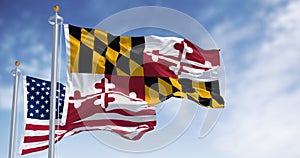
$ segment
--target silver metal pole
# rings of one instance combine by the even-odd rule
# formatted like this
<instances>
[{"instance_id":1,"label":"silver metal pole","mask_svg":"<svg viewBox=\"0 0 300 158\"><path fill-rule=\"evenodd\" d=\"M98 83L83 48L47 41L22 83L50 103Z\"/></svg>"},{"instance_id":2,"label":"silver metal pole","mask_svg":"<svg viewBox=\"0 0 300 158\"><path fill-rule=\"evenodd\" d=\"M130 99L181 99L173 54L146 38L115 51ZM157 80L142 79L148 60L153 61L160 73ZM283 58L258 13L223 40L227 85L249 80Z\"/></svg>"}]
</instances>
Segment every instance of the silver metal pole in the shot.
<instances>
[{"instance_id":1,"label":"silver metal pole","mask_svg":"<svg viewBox=\"0 0 300 158\"><path fill-rule=\"evenodd\" d=\"M9 155L9 158L13 158L15 153L14 151L15 143L15 136L16 118L17 104L18 94L18 90L19 74L21 73L20 69L18 69L19 64L20 66L20 62L17 61L15 62L16 68L11 72L14 77L14 81L13 96L12 105L11 120L10 137Z\"/></svg>"},{"instance_id":2,"label":"silver metal pole","mask_svg":"<svg viewBox=\"0 0 300 158\"><path fill-rule=\"evenodd\" d=\"M52 58L51 77L51 88L50 107L50 111L49 130L49 143L48 158L54 158L55 156L55 120L56 104L57 78L57 64L58 44L58 26L63 23L63 18L58 15L59 7L60 6L56 6L54 7L55 15L50 17L49 20L49 22L52 26L53 24L53 34L52 53Z\"/></svg>"}]
</instances>

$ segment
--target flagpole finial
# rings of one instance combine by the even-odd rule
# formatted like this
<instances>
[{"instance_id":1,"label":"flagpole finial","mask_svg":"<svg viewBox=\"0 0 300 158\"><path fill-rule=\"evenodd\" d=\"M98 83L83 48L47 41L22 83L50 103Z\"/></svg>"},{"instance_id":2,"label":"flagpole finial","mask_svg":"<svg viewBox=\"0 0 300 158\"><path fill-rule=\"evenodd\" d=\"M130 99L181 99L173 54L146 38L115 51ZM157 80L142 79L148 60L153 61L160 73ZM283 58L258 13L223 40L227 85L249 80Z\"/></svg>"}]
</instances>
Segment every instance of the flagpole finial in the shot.
<instances>
[{"instance_id":1,"label":"flagpole finial","mask_svg":"<svg viewBox=\"0 0 300 158\"><path fill-rule=\"evenodd\" d=\"M53 12L58 12L60 9L61 8L57 5L55 5L53 9L55 11Z\"/></svg>"},{"instance_id":2,"label":"flagpole finial","mask_svg":"<svg viewBox=\"0 0 300 158\"><path fill-rule=\"evenodd\" d=\"M60 24L58 25L63 24L63 18L62 17L58 15L58 13L60 9L59 5L55 5L53 8L53 10L55 13L53 16L49 17L48 21L51 25Z\"/></svg>"},{"instance_id":3,"label":"flagpole finial","mask_svg":"<svg viewBox=\"0 0 300 158\"><path fill-rule=\"evenodd\" d=\"M16 67L20 66L21 63L18 61L16 61L15 64Z\"/></svg>"}]
</instances>

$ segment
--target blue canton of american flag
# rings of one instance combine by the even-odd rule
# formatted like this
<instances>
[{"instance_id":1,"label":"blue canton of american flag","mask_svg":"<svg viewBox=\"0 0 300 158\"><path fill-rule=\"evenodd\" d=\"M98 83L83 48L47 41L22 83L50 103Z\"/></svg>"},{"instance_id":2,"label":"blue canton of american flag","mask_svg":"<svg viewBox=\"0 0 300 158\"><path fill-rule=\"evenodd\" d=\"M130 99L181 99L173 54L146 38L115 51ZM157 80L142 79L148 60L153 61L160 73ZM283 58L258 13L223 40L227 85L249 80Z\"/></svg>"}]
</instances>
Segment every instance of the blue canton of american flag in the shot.
<instances>
[{"instance_id":1,"label":"blue canton of american flag","mask_svg":"<svg viewBox=\"0 0 300 158\"><path fill-rule=\"evenodd\" d=\"M28 91L27 98L27 110L28 108L27 114L27 118L30 118L44 120L49 120L50 116L50 100L51 86L51 82L27 76L26 81L27 93ZM56 114L55 118L57 119L61 119L62 115L65 93L65 86L61 84L57 83L56 104Z\"/></svg>"}]
</instances>

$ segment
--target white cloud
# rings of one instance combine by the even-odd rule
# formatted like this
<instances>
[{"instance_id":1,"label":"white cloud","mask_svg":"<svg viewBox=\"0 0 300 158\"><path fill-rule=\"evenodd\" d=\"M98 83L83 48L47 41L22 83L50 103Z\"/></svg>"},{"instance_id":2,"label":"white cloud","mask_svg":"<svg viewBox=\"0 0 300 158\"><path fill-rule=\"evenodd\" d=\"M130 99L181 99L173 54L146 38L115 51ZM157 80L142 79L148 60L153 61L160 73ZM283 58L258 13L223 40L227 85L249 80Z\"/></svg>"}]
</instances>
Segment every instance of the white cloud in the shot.
<instances>
[{"instance_id":1,"label":"white cloud","mask_svg":"<svg viewBox=\"0 0 300 158\"><path fill-rule=\"evenodd\" d=\"M265 5L271 5L269 4L273 5L271 4L275 5L281 3L279 2L283 2L286 0L263 0L263 3L265 3Z\"/></svg>"},{"instance_id":2,"label":"white cloud","mask_svg":"<svg viewBox=\"0 0 300 158\"><path fill-rule=\"evenodd\" d=\"M0 103L0 107L3 109L10 109L12 105L12 88L4 87L6 88L2 87L1 86L0 93L1 98Z\"/></svg>"},{"instance_id":3,"label":"white cloud","mask_svg":"<svg viewBox=\"0 0 300 158\"><path fill-rule=\"evenodd\" d=\"M51 78L51 66L43 68L39 67L39 62L35 60L33 60L29 63L22 64L22 69L23 75L27 75L36 77L41 78L46 80L50 80ZM12 86L8 87L2 86L0 88L0 97L1 95L0 104L0 110L10 110L12 106L12 102L13 96L12 94L13 90L13 84L11 81L10 85ZM18 102L17 106L23 106L23 83L22 79L20 79L19 84ZM13 77L11 77L12 82L13 81ZM23 73L26 72L25 74ZM21 112L23 111L18 111Z\"/></svg>"},{"instance_id":4,"label":"white cloud","mask_svg":"<svg viewBox=\"0 0 300 158\"><path fill-rule=\"evenodd\" d=\"M13 84L9 87L10 86L6 87L1 87L0 90L0 97L1 95L0 104L0 109L9 110L12 108L13 90ZM18 99L17 105L18 107L22 106L23 101L22 90L22 85L20 81L18 92L18 97L17 101ZM13 78L12 79L13 81ZM21 82L21 79L20 80Z\"/></svg>"},{"instance_id":5,"label":"white cloud","mask_svg":"<svg viewBox=\"0 0 300 158\"><path fill-rule=\"evenodd\" d=\"M266 36L261 36L258 42L252 43L245 49L238 51L242 53L238 58L231 56L225 59L225 64L232 63L229 67L233 69L233 73L228 73L227 78L228 85L236 85L228 87L231 93L226 97L232 105L228 105L226 115L225 121L221 121L215 130L220 130L221 134L217 135L214 144L226 157L300 157L299 149L300 145L298 134L300 133L299 119L300 111L299 103L300 89L299 81L300 77L298 68L300 67L300 47L299 43L300 39L300 11L298 8L300 5L300 1L291 1L288 5L277 8L273 13L265 13L263 30ZM236 30L234 24L229 24L225 21L225 28L221 24L214 33L217 36L223 37L233 35L230 39L234 41L247 40L249 34L257 34L250 30L249 33L244 33L246 28L254 28L261 24L248 22L247 27ZM241 60L245 62L243 66L236 64L236 60ZM228 49L236 45L231 40ZM227 45L227 39L221 45ZM227 71L231 71L232 69L227 69Z\"/></svg>"},{"instance_id":6,"label":"white cloud","mask_svg":"<svg viewBox=\"0 0 300 158\"><path fill-rule=\"evenodd\" d=\"M12 68L12 63L16 60L20 60L21 64L20 68L27 74L35 75L37 74L42 76L39 77L49 77L50 72L50 68L51 62L51 52L42 41L38 41L41 37L34 29L30 28L23 28L21 33L11 31L7 31L3 36L4 41L1 45L0 50L2 58L8 58L8 60L3 60L3 63L7 63L5 67L0 68L5 70L6 72L10 72Z\"/></svg>"},{"instance_id":7,"label":"white cloud","mask_svg":"<svg viewBox=\"0 0 300 158\"><path fill-rule=\"evenodd\" d=\"M23 66L21 67L24 74L27 75L34 76L48 80L50 80L51 74L51 61L49 61L45 63L40 59L36 58L34 58L30 60L29 63L25 63L21 65Z\"/></svg>"},{"instance_id":8,"label":"white cloud","mask_svg":"<svg viewBox=\"0 0 300 158\"><path fill-rule=\"evenodd\" d=\"M3 40L4 39L2 43L1 41L1 47L0 52L3 53L8 53L14 44L15 42L16 44L16 38L7 34L3 34L5 35L2 35Z\"/></svg>"},{"instance_id":9,"label":"white cloud","mask_svg":"<svg viewBox=\"0 0 300 158\"><path fill-rule=\"evenodd\" d=\"M217 38L215 38L217 44L221 46L222 46L222 50L224 49L226 50L231 48L243 38L246 37L250 38L251 37L256 34L253 34L254 31L255 33L259 29L257 25L248 25L240 26L243 24L239 24L237 20L236 22L234 19L226 19L224 22L213 30L213 36ZM223 38L218 38L219 36Z\"/></svg>"},{"instance_id":10,"label":"white cloud","mask_svg":"<svg viewBox=\"0 0 300 158\"><path fill-rule=\"evenodd\" d=\"M33 27L23 27L21 32L19 26L21 25L14 25L8 29L3 33L3 41L0 45L0 55L1 61L3 65L0 69L1 72L5 72L2 74L9 74L14 67L15 60L19 60L21 63L20 68L22 71L23 75L28 75L50 80L51 70L51 47L48 48L43 39L41 34L37 34ZM7 91L12 89L13 84L10 81L14 79L9 75L1 75L0 92L1 95L0 106L1 109L10 109L11 106L12 92L8 93ZM22 86L21 82L19 86ZM12 87L6 87L10 85ZM12 78L8 78L8 76Z\"/></svg>"},{"instance_id":11,"label":"white cloud","mask_svg":"<svg viewBox=\"0 0 300 158\"><path fill-rule=\"evenodd\" d=\"M45 45L40 43L35 43L37 44L32 45L28 48L27 48L28 50L24 53L32 55L37 55L46 53L50 54L50 52L48 52L48 51L45 47Z\"/></svg>"}]
</instances>

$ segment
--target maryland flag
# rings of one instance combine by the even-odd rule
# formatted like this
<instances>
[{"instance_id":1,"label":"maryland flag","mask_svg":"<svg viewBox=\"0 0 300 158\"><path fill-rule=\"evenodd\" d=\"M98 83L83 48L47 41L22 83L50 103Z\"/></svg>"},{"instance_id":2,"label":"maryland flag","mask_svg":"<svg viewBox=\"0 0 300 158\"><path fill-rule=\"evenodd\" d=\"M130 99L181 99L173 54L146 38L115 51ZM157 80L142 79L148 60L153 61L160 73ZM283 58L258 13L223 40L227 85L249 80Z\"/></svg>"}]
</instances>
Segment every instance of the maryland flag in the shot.
<instances>
[{"instance_id":1,"label":"maryland flag","mask_svg":"<svg viewBox=\"0 0 300 158\"><path fill-rule=\"evenodd\" d=\"M136 111L156 108L155 105L171 97L185 98L191 100L204 107L219 108L224 108L224 100L220 94L218 76L218 69L220 65L219 49L204 50L185 39L173 37L143 36L139 37L115 36L101 30L96 29L82 28L70 25L65 25L65 31L67 54L68 73L66 93L66 97L68 106L64 106L64 112L63 117L67 116L68 109L84 109L84 106L91 106L101 108L107 112L116 109L129 109L132 111ZM147 120L137 116L135 121L140 123L131 130L143 129L146 131L152 130L155 123L149 124ZM84 111L80 113L83 120L95 119L97 114ZM111 119L120 120L125 119L116 115ZM136 115L128 113L134 118Z\"/></svg>"}]
</instances>

